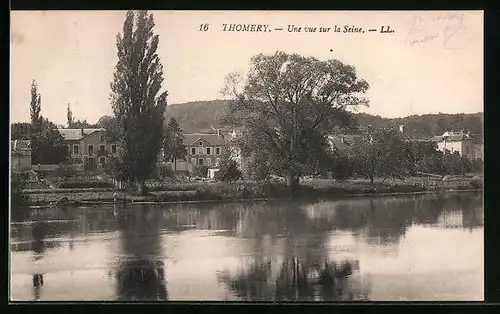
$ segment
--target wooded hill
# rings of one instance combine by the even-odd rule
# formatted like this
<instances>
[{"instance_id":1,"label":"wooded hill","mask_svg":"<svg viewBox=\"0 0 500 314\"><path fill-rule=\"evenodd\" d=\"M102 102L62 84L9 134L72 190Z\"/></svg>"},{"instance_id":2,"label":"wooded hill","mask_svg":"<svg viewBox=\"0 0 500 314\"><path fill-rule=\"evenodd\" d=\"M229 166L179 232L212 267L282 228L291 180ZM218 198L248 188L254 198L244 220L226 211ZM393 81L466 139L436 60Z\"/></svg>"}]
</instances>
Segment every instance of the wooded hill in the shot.
<instances>
[{"instance_id":1,"label":"wooded hill","mask_svg":"<svg viewBox=\"0 0 500 314\"><path fill-rule=\"evenodd\" d=\"M483 113L465 114L434 114L414 115L402 118L385 118L364 113L356 113L354 114L360 126L387 127L397 128L401 125L404 125L405 131L410 137L417 138L427 138L441 134L448 130L453 131L458 131L462 130L471 132L473 134L483 134ZM229 102L229 100L214 100L210 101L200 101L169 105L167 108L166 115L169 120L173 116L180 124L185 132L208 132L212 131L211 125L221 128L225 127L217 124L217 117Z\"/></svg>"}]
</instances>

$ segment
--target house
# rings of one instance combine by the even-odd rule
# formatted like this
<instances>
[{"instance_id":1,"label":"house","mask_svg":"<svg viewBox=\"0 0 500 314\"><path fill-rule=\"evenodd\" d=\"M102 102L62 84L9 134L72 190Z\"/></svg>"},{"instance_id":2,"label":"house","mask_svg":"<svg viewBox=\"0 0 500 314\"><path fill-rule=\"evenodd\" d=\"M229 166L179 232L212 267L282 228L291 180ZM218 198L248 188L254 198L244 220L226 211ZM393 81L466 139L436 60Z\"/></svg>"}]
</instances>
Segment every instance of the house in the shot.
<instances>
[{"instance_id":1,"label":"house","mask_svg":"<svg viewBox=\"0 0 500 314\"><path fill-rule=\"evenodd\" d=\"M471 159L480 157L482 158L483 147L482 142L479 138L475 140L470 133L464 133L463 131L457 132L453 132L447 131L441 135L432 137L429 141L436 142L438 146L438 150L443 152L443 153L447 151L451 153L458 152L461 156L465 156Z\"/></svg>"},{"instance_id":2,"label":"house","mask_svg":"<svg viewBox=\"0 0 500 314\"><path fill-rule=\"evenodd\" d=\"M86 169L95 169L107 163L111 157L118 156L119 142L110 143L106 136L106 129L101 128L97 129L69 129L59 128L57 130L63 138L68 150L69 163L78 165L83 164Z\"/></svg>"},{"instance_id":3,"label":"house","mask_svg":"<svg viewBox=\"0 0 500 314\"><path fill-rule=\"evenodd\" d=\"M363 138L363 135L351 134L338 134L334 135L328 135L328 141L332 150L339 151L345 151L347 150L354 145L355 141L359 140L359 139Z\"/></svg>"},{"instance_id":4,"label":"house","mask_svg":"<svg viewBox=\"0 0 500 314\"><path fill-rule=\"evenodd\" d=\"M219 164L222 152L226 145L225 138L223 134L219 132L215 133L193 133L183 134L184 139L183 142L186 147L186 156L184 160L177 160L176 165L176 169L182 171L191 171L198 166L204 166L208 167L208 177L213 178L218 169Z\"/></svg>"},{"instance_id":5,"label":"house","mask_svg":"<svg viewBox=\"0 0 500 314\"><path fill-rule=\"evenodd\" d=\"M11 169L16 172L30 170L31 168L31 142L28 140L11 140Z\"/></svg>"}]
</instances>

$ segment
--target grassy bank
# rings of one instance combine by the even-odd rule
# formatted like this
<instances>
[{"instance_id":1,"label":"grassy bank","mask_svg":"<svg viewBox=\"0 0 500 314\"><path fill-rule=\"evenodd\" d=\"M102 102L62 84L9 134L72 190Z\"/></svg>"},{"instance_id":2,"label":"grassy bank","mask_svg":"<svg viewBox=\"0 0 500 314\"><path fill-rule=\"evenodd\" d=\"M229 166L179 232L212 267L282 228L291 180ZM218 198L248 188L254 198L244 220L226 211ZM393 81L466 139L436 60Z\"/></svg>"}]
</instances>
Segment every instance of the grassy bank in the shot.
<instances>
[{"instance_id":1,"label":"grassy bank","mask_svg":"<svg viewBox=\"0 0 500 314\"><path fill-rule=\"evenodd\" d=\"M151 189L148 196L135 196L124 191L118 192L120 200L124 202L177 202L200 201L214 201L252 199L289 198L289 191L286 185L279 183L247 182L237 182L233 183L191 183L166 185L161 188ZM458 180L447 182L434 182L426 181L422 183L415 180L393 181L377 181L373 186L367 180L352 180L342 183L331 180L312 179L303 181L300 188L293 196L301 198L328 198L346 195L364 195L418 193L429 191L466 190L480 189L482 186L467 180ZM69 189L53 190L31 190L29 194L24 194L28 197L30 205L42 205L55 202L76 202L80 201L97 202L112 202L115 191L102 189Z\"/></svg>"}]
</instances>

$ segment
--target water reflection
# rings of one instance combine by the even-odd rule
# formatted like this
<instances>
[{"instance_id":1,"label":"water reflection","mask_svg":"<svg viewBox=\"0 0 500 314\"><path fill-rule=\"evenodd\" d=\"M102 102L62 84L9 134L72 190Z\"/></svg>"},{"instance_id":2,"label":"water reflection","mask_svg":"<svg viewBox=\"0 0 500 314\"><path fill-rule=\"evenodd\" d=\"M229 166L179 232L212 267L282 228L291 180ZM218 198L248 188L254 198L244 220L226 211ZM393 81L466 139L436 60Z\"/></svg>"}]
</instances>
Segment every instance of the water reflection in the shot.
<instances>
[{"instance_id":1,"label":"water reflection","mask_svg":"<svg viewBox=\"0 0 500 314\"><path fill-rule=\"evenodd\" d=\"M352 261L335 262L326 260L322 263L308 259L303 259L299 257L289 257L280 262L277 271L273 271L273 261L252 264L245 270L240 270L235 276L226 271L219 272L218 280L223 283L241 299L246 300L301 301L344 300L354 300L354 293L350 289L349 279L358 264Z\"/></svg>"},{"instance_id":2,"label":"water reflection","mask_svg":"<svg viewBox=\"0 0 500 314\"><path fill-rule=\"evenodd\" d=\"M145 206L134 211L122 211L118 216L118 226L121 233L121 248L117 263L115 276L117 283L117 300L167 300L167 290L166 286L164 264L161 258L162 251L160 237L159 211Z\"/></svg>"},{"instance_id":3,"label":"water reflection","mask_svg":"<svg viewBox=\"0 0 500 314\"><path fill-rule=\"evenodd\" d=\"M117 206L70 209L54 208L12 215L11 248L15 261L12 265L13 272L29 272L29 282L23 287L37 299L57 299L61 295L47 290L59 276L51 265L68 265L69 271L86 271L90 259L78 263L82 256L95 256L95 268L103 261L113 295L103 295L103 299L130 300L166 300L179 293L195 293L191 287L198 278L187 275L195 270L179 265L197 265L196 273L204 274L199 287L216 287L243 300L274 300L279 301L302 300L364 300L372 298L371 283L380 285L383 275L373 281L367 271L374 273L385 266L390 276L404 279L392 285L413 285L400 273L424 263L432 264L431 257L421 257L422 253L411 253L414 246L438 253L444 250L435 234L446 230L468 234L483 226L482 194L447 194L398 197L356 198L312 203L280 201L247 203L191 204L164 206L121 207ZM453 255L461 246L460 241L468 241L467 247L473 247L477 238L475 233L467 237L460 233L458 243L451 243L447 234L446 254ZM448 283L453 280L444 267L437 275L433 273L431 279L438 277ZM174 284L167 282L167 267L176 268ZM432 292L435 286L421 284L417 289ZM456 269L471 269L471 264L461 263ZM78 295L78 291L68 287L64 293ZM191 259L208 262L211 266L195 263ZM419 237L427 237L426 244L418 242ZM414 262L401 262L401 258L419 260ZM189 243L189 250L177 246ZM440 269L441 264L426 268ZM44 267L37 262L45 260ZM398 267L398 274L392 267Z\"/></svg>"}]
</instances>

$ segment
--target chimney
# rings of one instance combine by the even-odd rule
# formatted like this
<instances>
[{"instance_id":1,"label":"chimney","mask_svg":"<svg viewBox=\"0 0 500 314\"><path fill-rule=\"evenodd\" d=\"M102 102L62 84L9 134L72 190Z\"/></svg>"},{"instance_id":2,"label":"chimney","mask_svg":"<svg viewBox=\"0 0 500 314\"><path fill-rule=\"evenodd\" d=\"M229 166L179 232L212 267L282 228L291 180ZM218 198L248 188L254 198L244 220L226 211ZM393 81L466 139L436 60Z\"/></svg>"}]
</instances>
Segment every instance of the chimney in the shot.
<instances>
[{"instance_id":1,"label":"chimney","mask_svg":"<svg viewBox=\"0 0 500 314\"><path fill-rule=\"evenodd\" d=\"M402 133L404 133L404 125L400 125L399 127L399 131Z\"/></svg>"}]
</instances>

